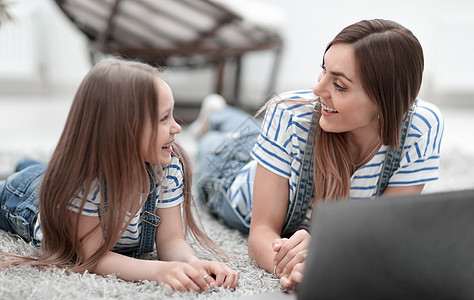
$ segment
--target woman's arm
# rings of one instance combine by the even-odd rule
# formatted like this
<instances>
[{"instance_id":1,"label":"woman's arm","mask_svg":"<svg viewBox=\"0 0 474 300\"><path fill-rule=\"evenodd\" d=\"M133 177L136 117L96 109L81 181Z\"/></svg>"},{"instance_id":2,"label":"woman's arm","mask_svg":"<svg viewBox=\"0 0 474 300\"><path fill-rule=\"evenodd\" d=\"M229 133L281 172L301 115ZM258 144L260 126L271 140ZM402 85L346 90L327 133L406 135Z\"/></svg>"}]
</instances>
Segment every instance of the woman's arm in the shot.
<instances>
[{"instance_id":1,"label":"woman's arm","mask_svg":"<svg viewBox=\"0 0 474 300\"><path fill-rule=\"evenodd\" d=\"M391 186L387 187L383 193L383 196L394 195L414 194L420 194L424 188L424 184L419 184L421 185L405 186Z\"/></svg>"},{"instance_id":2,"label":"woman's arm","mask_svg":"<svg viewBox=\"0 0 474 300\"><path fill-rule=\"evenodd\" d=\"M287 211L289 198L289 186L288 179L275 174L258 164L256 171L253 195L252 214L248 243L250 257L256 261L258 265L269 273L273 273L274 267L274 258L275 254L272 243L275 239L279 239Z\"/></svg>"}]
</instances>

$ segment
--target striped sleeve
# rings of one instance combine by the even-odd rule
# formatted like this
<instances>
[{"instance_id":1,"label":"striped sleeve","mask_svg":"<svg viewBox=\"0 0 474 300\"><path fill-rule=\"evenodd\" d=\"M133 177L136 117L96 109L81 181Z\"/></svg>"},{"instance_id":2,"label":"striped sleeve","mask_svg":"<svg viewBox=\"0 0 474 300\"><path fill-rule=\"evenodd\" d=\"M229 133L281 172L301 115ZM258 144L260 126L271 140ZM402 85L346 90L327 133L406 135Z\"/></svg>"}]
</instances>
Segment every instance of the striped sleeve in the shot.
<instances>
[{"instance_id":1,"label":"striped sleeve","mask_svg":"<svg viewBox=\"0 0 474 300\"><path fill-rule=\"evenodd\" d=\"M275 99L273 104L268 108L262 124L260 134L251 154L258 162L261 165L270 171L285 178L290 178L291 174L298 172L298 168L295 168L294 159L297 159L305 146L312 113L315 105L309 102L303 104L302 101L311 100L303 97L314 97L311 91L302 91L289 94L283 94Z\"/></svg>"},{"instance_id":2,"label":"striped sleeve","mask_svg":"<svg viewBox=\"0 0 474 300\"><path fill-rule=\"evenodd\" d=\"M437 180L439 172L440 149L444 128L444 121L440 110L432 104L418 99L418 103L406 141L400 164L400 168L395 171L389 182L389 186L406 186L424 184L428 182Z\"/></svg>"},{"instance_id":3,"label":"striped sleeve","mask_svg":"<svg viewBox=\"0 0 474 300\"><path fill-rule=\"evenodd\" d=\"M183 174L182 165L178 158L173 156L171 161L169 165L165 166L163 169L164 178L163 179L158 187L160 191L157 195L157 208L165 208L172 207L178 205L184 201L183 193L184 189Z\"/></svg>"},{"instance_id":4,"label":"striped sleeve","mask_svg":"<svg viewBox=\"0 0 474 300\"><path fill-rule=\"evenodd\" d=\"M101 201L100 187L96 179L91 187L88 196L85 195L85 189L80 192L73 200L69 206L71 210L75 212L79 212L80 207L84 198L86 198L86 203L85 201L84 207L81 213L86 216L99 217L99 209Z\"/></svg>"}]
</instances>

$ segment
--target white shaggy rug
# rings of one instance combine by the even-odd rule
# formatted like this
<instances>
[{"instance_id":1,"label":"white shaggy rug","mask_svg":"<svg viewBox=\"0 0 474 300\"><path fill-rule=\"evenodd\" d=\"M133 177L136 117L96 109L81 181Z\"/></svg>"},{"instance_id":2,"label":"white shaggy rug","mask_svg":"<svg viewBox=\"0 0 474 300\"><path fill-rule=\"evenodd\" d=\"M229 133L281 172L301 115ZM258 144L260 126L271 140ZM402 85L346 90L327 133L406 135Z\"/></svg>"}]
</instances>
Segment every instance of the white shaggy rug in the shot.
<instances>
[{"instance_id":1,"label":"white shaggy rug","mask_svg":"<svg viewBox=\"0 0 474 300\"><path fill-rule=\"evenodd\" d=\"M227 263L234 269L239 272L240 276L239 284L235 291L231 291L221 288L214 291L207 291L199 293L194 292L184 293L167 291L154 282L139 282L135 283L123 281L113 276L104 277L89 273L81 274L67 274L62 271L40 271L30 267L14 268L0 271L0 299L7 299L109 299L113 298L122 299L219 299L246 295L281 291L279 281L272 275L258 268L254 262L247 256L247 236L229 228L205 213L201 213L201 219L208 234L233 260ZM0 230L0 250L23 254L32 254L34 247ZM192 244L198 257L205 259L214 259L211 255L196 245ZM146 258L156 258L156 254Z\"/></svg>"},{"instance_id":2,"label":"white shaggy rug","mask_svg":"<svg viewBox=\"0 0 474 300\"><path fill-rule=\"evenodd\" d=\"M128 282L118 279L114 276L104 277L89 273L83 274L67 274L62 271L40 271L30 267L25 267L0 270L0 299L142 299L215 299L281 291L279 280L274 276L262 270L249 258L247 250L247 235L241 233L228 227L213 217L202 207L198 207L203 227L207 233L233 260L228 262L229 266L239 273L240 277L238 287L233 291L220 288L214 291L181 293L167 291L154 282ZM12 171L16 162L25 157L34 157L44 161L48 161L49 153L48 149L31 149L22 147L21 149L3 148L0 144L0 178L4 177ZM5 232L0 229L0 250L20 254L32 254L35 248L19 239ZM213 256L194 243L190 241L198 257L203 259L214 260ZM156 254L145 257L149 259L156 258ZM193 149L190 145L187 150L193 153ZM186 138L184 133L182 139Z\"/></svg>"}]
</instances>

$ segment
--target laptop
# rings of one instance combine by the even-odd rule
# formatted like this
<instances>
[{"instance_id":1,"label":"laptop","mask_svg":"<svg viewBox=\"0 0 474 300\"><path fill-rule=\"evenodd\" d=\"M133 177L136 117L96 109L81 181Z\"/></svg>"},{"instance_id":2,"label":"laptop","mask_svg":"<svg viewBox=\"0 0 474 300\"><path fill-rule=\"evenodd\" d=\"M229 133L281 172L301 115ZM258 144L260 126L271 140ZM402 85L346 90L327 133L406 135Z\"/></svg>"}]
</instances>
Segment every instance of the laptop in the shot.
<instances>
[{"instance_id":1,"label":"laptop","mask_svg":"<svg viewBox=\"0 0 474 300\"><path fill-rule=\"evenodd\" d=\"M311 231L312 239L306 264L304 278L297 291L297 299L466 299L474 299L474 190L417 195L384 197L371 200L356 200L338 201L318 204L314 210Z\"/></svg>"},{"instance_id":2,"label":"laptop","mask_svg":"<svg viewBox=\"0 0 474 300\"><path fill-rule=\"evenodd\" d=\"M389 299L405 300L410 299L474 299L474 190L415 195L383 197L370 200L348 200L320 203L314 208L311 231L312 238L307 258L303 280L296 292L276 292L236 298L248 300L279 299L284 300L329 299Z\"/></svg>"}]
</instances>

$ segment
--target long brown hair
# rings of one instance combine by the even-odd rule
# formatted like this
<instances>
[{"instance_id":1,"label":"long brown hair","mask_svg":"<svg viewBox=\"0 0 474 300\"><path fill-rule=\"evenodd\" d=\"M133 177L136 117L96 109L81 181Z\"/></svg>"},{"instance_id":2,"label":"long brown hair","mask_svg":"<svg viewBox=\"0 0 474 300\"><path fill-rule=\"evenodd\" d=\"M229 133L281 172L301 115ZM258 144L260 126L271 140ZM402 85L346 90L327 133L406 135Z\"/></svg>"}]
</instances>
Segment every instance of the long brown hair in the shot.
<instances>
[{"instance_id":1,"label":"long brown hair","mask_svg":"<svg viewBox=\"0 0 474 300\"><path fill-rule=\"evenodd\" d=\"M378 19L361 21L344 28L327 46L325 54L331 46L337 43L344 43L349 44L354 48L357 69L364 89L367 95L374 101L379 113L380 137L383 144L395 148L399 143L403 119L416 99L421 86L424 63L423 50L418 40L410 30L393 21ZM325 132L317 125L317 136L315 146L318 150L314 151L315 195L315 200L343 198L348 198L350 190L350 179L354 171L349 161L350 157L344 134Z\"/></svg>"},{"instance_id":2,"label":"long brown hair","mask_svg":"<svg viewBox=\"0 0 474 300\"><path fill-rule=\"evenodd\" d=\"M116 59L106 59L94 66L81 83L75 96L64 129L44 175L39 197L40 217L43 239L39 258L23 259L33 265L66 267L73 271L80 272L93 269L101 257L114 246L126 228L124 224L128 213L137 214L143 205L139 200L143 191L149 192L150 182L140 147L142 138L156 138L159 120L158 103L158 80L162 80L159 70L141 63ZM82 190L87 196L95 183L99 183L102 199L108 199L106 209L102 200L100 211L100 227L93 230L103 230L104 242L90 258L81 252L81 242L78 238L78 222L80 215L73 212L70 208L72 201ZM176 142L173 153L182 162L184 181L184 197L183 210L186 232L190 230L193 236L208 249L219 249L198 226L192 215L193 201L191 190L191 179L190 162L183 148ZM151 137L143 137L144 127L143 120L151 119L153 131ZM87 197L83 197L79 211L83 209Z\"/></svg>"}]
</instances>

